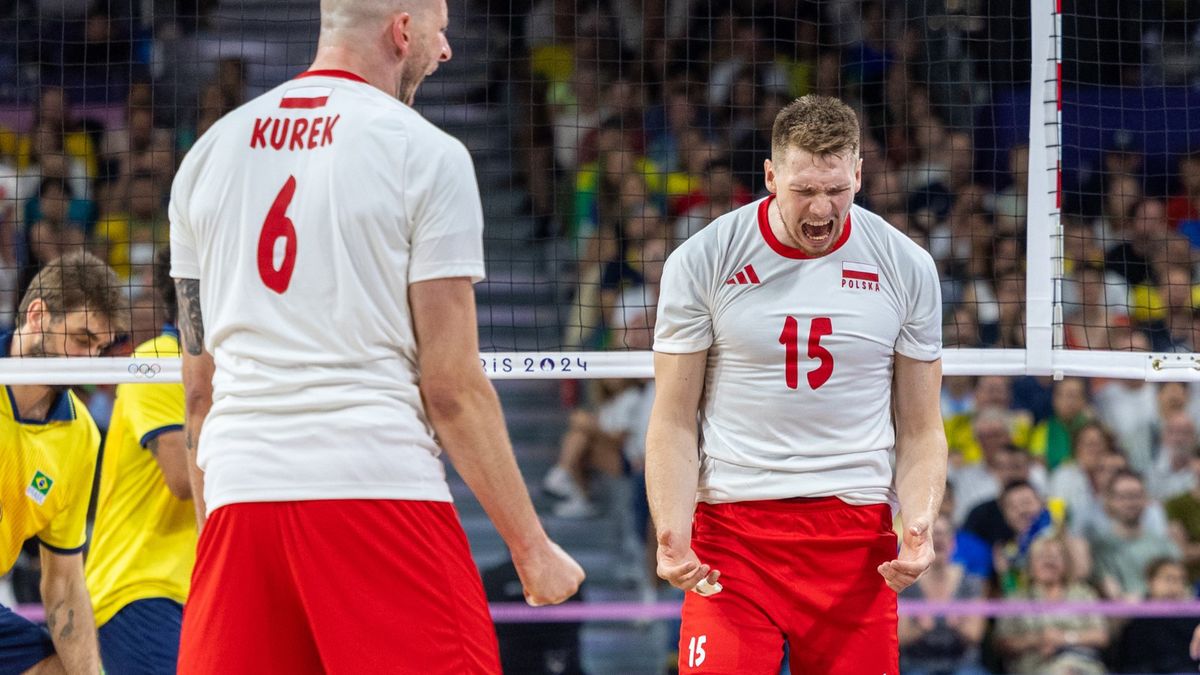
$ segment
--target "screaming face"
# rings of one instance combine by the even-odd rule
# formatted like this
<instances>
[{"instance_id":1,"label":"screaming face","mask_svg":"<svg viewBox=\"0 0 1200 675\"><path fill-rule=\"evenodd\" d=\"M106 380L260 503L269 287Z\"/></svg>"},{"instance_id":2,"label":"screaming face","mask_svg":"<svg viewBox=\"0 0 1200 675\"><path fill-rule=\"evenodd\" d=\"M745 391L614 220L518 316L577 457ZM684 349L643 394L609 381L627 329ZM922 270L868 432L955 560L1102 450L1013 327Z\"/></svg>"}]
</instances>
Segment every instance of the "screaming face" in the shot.
<instances>
[{"instance_id":1,"label":"screaming face","mask_svg":"<svg viewBox=\"0 0 1200 675\"><path fill-rule=\"evenodd\" d=\"M828 154L815 155L805 150L793 147L785 150L783 156L765 160L766 186L776 197L776 207L770 215L773 230L783 243L802 250L808 255L819 256L828 252L841 235L855 195L861 186L861 162L856 153Z\"/></svg>"}]
</instances>

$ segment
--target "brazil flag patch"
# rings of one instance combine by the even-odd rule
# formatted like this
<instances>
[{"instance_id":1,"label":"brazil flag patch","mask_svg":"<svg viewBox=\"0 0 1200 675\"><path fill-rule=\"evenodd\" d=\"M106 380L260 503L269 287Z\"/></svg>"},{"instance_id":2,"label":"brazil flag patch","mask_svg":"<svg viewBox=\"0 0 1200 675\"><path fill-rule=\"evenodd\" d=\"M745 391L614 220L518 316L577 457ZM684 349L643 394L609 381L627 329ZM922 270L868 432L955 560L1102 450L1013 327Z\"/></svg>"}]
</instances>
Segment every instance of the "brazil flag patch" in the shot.
<instances>
[{"instance_id":1,"label":"brazil flag patch","mask_svg":"<svg viewBox=\"0 0 1200 675\"><path fill-rule=\"evenodd\" d=\"M39 506L43 504L54 483L52 479L40 471L37 471L26 491L26 495L38 504Z\"/></svg>"}]
</instances>

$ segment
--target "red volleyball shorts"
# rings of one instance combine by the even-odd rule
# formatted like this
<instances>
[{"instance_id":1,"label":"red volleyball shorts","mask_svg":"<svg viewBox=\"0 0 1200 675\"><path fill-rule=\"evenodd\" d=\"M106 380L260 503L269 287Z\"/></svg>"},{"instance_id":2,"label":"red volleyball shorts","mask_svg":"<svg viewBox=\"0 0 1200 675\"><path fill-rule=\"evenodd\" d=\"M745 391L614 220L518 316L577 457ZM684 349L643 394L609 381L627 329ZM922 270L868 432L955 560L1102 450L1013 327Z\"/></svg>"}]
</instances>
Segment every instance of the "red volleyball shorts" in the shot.
<instances>
[{"instance_id":1,"label":"red volleyball shorts","mask_svg":"<svg viewBox=\"0 0 1200 675\"><path fill-rule=\"evenodd\" d=\"M332 500L234 504L221 507L209 516L200 538L189 600L185 606L178 669L183 675L410 673L423 675L500 674L497 642L482 585L453 505L441 502L386 500Z\"/></svg>"},{"instance_id":2,"label":"red volleyball shorts","mask_svg":"<svg viewBox=\"0 0 1200 675\"><path fill-rule=\"evenodd\" d=\"M792 673L898 675L897 598L876 569L880 564L897 556L897 541L889 505L851 506L834 497L698 505L694 520L692 546L701 561L720 571L721 592L706 598L690 591L684 600L679 648L680 674L777 675L787 641Z\"/></svg>"}]
</instances>

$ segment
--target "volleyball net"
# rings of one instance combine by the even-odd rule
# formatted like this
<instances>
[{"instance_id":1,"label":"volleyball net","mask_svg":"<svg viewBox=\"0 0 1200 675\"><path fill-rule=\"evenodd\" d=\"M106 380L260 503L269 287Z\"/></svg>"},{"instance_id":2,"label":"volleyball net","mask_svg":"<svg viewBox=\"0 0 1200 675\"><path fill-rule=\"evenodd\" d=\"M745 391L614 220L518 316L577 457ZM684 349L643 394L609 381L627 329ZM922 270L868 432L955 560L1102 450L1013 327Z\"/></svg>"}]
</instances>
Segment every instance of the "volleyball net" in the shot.
<instances>
[{"instance_id":1,"label":"volleyball net","mask_svg":"<svg viewBox=\"0 0 1200 675\"><path fill-rule=\"evenodd\" d=\"M721 8L685 3L548 0L531 5L467 0L452 5L450 38L456 54L420 90L417 108L472 149L485 208L488 279L478 287L483 369L494 378L648 377L657 277L669 252L715 217L765 194L762 175L774 114L787 102L808 92L838 96L858 110L862 123L863 187L857 199L931 250L943 279L947 375L1076 375L1158 380L1200 379L1193 336L1200 336L1195 314L1198 171L1193 18L1163 10L1117 8L1111 16L1043 2L842 3L787 0ZM166 200L174 168L198 135L232 107L305 69L315 47L318 15L315 3L134 3L112 0L71 12L70 3L18 3L5 20L19 35L0 59L0 323L12 327L28 283L48 260L81 249L112 266L129 304L128 336L109 358L0 360L4 381L90 384L179 378L177 361L122 357L157 331L167 312L153 282L154 253L167 244Z\"/></svg>"}]
</instances>

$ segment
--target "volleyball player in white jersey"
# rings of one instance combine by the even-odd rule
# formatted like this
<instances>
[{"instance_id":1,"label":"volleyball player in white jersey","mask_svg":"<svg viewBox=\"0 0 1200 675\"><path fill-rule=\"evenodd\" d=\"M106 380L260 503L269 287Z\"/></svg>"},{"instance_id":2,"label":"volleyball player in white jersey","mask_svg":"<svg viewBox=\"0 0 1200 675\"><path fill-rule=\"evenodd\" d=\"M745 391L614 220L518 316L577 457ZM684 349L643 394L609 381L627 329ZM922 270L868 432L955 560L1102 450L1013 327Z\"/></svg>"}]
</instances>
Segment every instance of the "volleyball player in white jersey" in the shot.
<instances>
[{"instance_id":1,"label":"volleyball player in white jersey","mask_svg":"<svg viewBox=\"0 0 1200 675\"><path fill-rule=\"evenodd\" d=\"M186 437L198 458L194 492L207 504L178 660L180 673L500 673L496 642L482 586L455 511L438 454L443 447L510 547L530 604L558 603L576 592L584 572L542 531L515 463L496 394L480 369L472 282L483 278L481 206L467 149L410 108L418 84L450 57L445 0L322 0L320 42L312 69L232 112L208 130L184 160L173 187L170 210L173 275L177 279L188 403Z\"/></svg>"},{"instance_id":2,"label":"volleyball player in white jersey","mask_svg":"<svg viewBox=\"0 0 1200 675\"><path fill-rule=\"evenodd\" d=\"M720 217L680 246L668 260L661 287L655 345L656 397L647 442L648 493L658 536L659 575L689 592L684 603L680 644L680 673L776 674L787 641L793 673L898 673L896 593L915 581L934 558L929 531L943 495L947 450L939 410L941 322L939 282L932 257L880 217L851 203L861 181L858 120L851 109L836 99L808 95L786 106L775 119L771 158L764 163L769 197ZM898 553L892 514L896 506L905 526Z\"/></svg>"}]
</instances>

